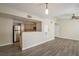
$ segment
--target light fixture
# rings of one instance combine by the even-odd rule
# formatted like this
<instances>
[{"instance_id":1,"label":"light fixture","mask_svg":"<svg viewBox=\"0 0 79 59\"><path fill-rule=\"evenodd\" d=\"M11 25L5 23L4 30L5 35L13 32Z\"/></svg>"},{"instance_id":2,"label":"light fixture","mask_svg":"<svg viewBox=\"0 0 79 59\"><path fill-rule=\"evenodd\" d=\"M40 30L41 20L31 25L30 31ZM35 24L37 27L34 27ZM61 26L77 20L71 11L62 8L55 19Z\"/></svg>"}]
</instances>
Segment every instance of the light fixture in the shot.
<instances>
[{"instance_id":1,"label":"light fixture","mask_svg":"<svg viewBox=\"0 0 79 59\"><path fill-rule=\"evenodd\" d=\"M48 3L45 3L45 14L48 15Z\"/></svg>"}]
</instances>

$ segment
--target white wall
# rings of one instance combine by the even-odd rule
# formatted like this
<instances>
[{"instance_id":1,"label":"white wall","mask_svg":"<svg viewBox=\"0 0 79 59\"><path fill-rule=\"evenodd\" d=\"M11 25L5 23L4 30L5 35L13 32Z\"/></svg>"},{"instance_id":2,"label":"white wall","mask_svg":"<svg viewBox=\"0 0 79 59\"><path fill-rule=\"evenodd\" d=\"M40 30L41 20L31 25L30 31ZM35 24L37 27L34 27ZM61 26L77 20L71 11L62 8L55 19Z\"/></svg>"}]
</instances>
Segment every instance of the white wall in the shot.
<instances>
[{"instance_id":1,"label":"white wall","mask_svg":"<svg viewBox=\"0 0 79 59\"><path fill-rule=\"evenodd\" d=\"M22 50L36 46L47 41L47 39L45 39L44 34L45 33L39 32L23 32L22 37Z\"/></svg>"},{"instance_id":2,"label":"white wall","mask_svg":"<svg viewBox=\"0 0 79 59\"><path fill-rule=\"evenodd\" d=\"M56 34L56 37L64 38L76 40L79 40L79 20L72 19L74 20L68 19L61 19L58 23L57 21L58 25L56 25L56 32L55 30Z\"/></svg>"},{"instance_id":3,"label":"white wall","mask_svg":"<svg viewBox=\"0 0 79 59\"><path fill-rule=\"evenodd\" d=\"M9 45L7 44L12 44L12 30L13 20L12 19L4 18L0 17L0 46Z\"/></svg>"},{"instance_id":4,"label":"white wall","mask_svg":"<svg viewBox=\"0 0 79 59\"><path fill-rule=\"evenodd\" d=\"M61 22L60 21L62 20L56 19L55 20L55 37L59 37L60 35L60 28L61 30L60 26Z\"/></svg>"},{"instance_id":5,"label":"white wall","mask_svg":"<svg viewBox=\"0 0 79 59\"><path fill-rule=\"evenodd\" d=\"M42 32L48 32L45 35L47 35L48 36L48 39L54 39L55 36L55 22L54 19L45 19L45 21L42 21ZM48 25L48 30L46 30L45 26L47 26ZM45 30L46 30L46 31Z\"/></svg>"}]
</instances>

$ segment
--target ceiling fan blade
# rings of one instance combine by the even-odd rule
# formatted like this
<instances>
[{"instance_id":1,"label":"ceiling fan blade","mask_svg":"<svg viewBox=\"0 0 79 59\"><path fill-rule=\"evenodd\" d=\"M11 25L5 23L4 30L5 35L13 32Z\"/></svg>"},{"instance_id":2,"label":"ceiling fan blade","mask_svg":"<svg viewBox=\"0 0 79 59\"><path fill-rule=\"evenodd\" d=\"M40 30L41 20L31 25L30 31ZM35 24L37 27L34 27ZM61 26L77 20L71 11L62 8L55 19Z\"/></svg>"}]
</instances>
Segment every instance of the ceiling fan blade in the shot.
<instances>
[{"instance_id":1,"label":"ceiling fan blade","mask_svg":"<svg viewBox=\"0 0 79 59\"><path fill-rule=\"evenodd\" d=\"M72 20L73 19L76 17L74 13L72 16Z\"/></svg>"}]
</instances>

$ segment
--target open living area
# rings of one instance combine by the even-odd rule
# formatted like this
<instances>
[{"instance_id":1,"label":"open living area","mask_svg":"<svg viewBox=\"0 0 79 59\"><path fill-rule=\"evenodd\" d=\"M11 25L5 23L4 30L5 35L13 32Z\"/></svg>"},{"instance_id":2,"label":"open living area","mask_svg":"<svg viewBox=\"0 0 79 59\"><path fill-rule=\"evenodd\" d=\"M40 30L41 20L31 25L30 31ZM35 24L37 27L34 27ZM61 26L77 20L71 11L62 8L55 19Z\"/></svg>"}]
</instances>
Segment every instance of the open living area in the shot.
<instances>
[{"instance_id":1,"label":"open living area","mask_svg":"<svg viewBox=\"0 0 79 59\"><path fill-rule=\"evenodd\" d=\"M79 3L0 3L0 56L79 56Z\"/></svg>"}]
</instances>

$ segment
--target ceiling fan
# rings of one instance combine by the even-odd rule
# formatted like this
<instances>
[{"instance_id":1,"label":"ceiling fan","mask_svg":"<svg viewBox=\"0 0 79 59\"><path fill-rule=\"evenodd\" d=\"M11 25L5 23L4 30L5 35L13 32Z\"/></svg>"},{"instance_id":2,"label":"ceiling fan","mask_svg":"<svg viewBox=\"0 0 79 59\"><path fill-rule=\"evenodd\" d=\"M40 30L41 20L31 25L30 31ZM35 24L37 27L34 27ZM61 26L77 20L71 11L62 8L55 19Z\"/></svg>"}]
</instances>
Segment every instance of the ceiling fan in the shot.
<instances>
[{"instance_id":1,"label":"ceiling fan","mask_svg":"<svg viewBox=\"0 0 79 59\"><path fill-rule=\"evenodd\" d=\"M79 19L79 16L77 16L74 14L72 14L72 19Z\"/></svg>"}]
</instances>

